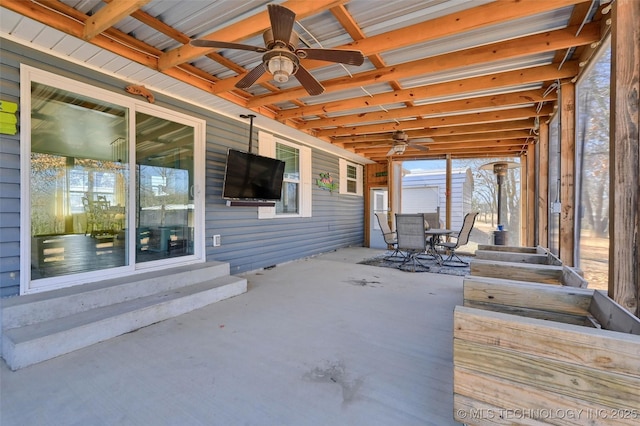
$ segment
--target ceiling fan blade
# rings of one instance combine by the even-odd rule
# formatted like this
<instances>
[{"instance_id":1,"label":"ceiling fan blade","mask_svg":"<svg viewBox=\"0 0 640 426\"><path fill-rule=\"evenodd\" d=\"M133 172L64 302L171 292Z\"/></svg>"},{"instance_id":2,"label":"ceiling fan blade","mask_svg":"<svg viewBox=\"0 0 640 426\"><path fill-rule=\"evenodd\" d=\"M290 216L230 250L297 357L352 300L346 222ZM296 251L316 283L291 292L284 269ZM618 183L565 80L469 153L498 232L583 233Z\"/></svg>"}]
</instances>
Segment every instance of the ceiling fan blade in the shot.
<instances>
[{"instance_id":1,"label":"ceiling fan blade","mask_svg":"<svg viewBox=\"0 0 640 426\"><path fill-rule=\"evenodd\" d=\"M408 143L408 146L422 151L428 151L429 149L430 148L420 145L419 145L412 143Z\"/></svg>"},{"instance_id":2,"label":"ceiling fan blade","mask_svg":"<svg viewBox=\"0 0 640 426\"><path fill-rule=\"evenodd\" d=\"M266 52L267 48L255 46L236 43L218 41L201 39L190 40L190 45L197 47L215 48L226 49L234 49L251 51L260 52Z\"/></svg>"},{"instance_id":3,"label":"ceiling fan blade","mask_svg":"<svg viewBox=\"0 0 640 426\"><path fill-rule=\"evenodd\" d=\"M256 80L262 76L266 72L266 68L263 62L254 68L235 84L235 87L243 89L248 88L254 84Z\"/></svg>"},{"instance_id":4,"label":"ceiling fan blade","mask_svg":"<svg viewBox=\"0 0 640 426\"><path fill-rule=\"evenodd\" d=\"M361 51L352 50L328 49L310 48L302 48L295 51L300 58L303 58L326 61L358 66L362 65L364 61L364 56Z\"/></svg>"},{"instance_id":5,"label":"ceiling fan blade","mask_svg":"<svg viewBox=\"0 0 640 426\"><path fill-rule=\"evenodd\" d=\"M283 6L275 4L269 4L268 9L273 37L275 41L279 41L283 42L285 46L289 43L296 17L295 13Z\"/></svg>"},{"instance_id":6,"label":"ceiling fan blade","mask_svg":"<svg viewBox=\"0 0 640 426\"><path fill-rule=\"evenodd\" d=\"M325 90L321 83L301 65L300 65L294 75L301 84L307 91L311 96L322 94Z\"/></svg>"},{"instance_id":7,"label":"ceiling fan blade","mask_svg":"<svg viewBox=\"0 0 640 426\"><path fill-rule=\"evenodd\" d=\"M423 143L434 142L434 139L433 139L429 137L424 137L422 138L411 138L411 142L416 143Z\"/></svg>"}]
</instances>

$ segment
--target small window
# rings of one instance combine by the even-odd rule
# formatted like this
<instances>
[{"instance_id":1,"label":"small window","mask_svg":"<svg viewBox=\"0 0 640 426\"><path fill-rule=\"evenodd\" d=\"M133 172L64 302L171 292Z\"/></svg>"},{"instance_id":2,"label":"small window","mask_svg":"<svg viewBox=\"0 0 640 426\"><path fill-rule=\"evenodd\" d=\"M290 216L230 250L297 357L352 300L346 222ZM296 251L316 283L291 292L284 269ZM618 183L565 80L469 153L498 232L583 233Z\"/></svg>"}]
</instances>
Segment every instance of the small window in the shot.
<instances>
[{"instance_id":1,"label":"small window","mask_svg":"<svg viewBox=\"0 0 640 426\"><path fill-rule=\"evenodd\" d=\"M340 159L340 187L339 189L341 194L345 194L362 195L362 166L345 161L347 160Z\"/></svg>"},{"instance_id":2,"label":"small window","mask_svg":"<svg viewBox=\"0 0 640 426\"><path fill-rule=\"evenodd\" d=\"M297 144L274 137L274 135L260 131L259 136L259 154L267 157L276 158L285 162L281 200L276 202L276 207L258 207L258 218L263 219L282 217L311 217L312 207L311 149L305 146Z\"/></svg>"},{"instance_id":3,"label":"small window","mask_svg":"<svg viewBox=\"0 0 640 426\"><path fill-rule=\"evenodd\" d=\"M276 214L295 214L299 213L300 171L300 158L299 149L276 142L276 158L285 162L285 168L282 189L282 193L281 200L276 202Z\"/></svg>"}]
</instances>

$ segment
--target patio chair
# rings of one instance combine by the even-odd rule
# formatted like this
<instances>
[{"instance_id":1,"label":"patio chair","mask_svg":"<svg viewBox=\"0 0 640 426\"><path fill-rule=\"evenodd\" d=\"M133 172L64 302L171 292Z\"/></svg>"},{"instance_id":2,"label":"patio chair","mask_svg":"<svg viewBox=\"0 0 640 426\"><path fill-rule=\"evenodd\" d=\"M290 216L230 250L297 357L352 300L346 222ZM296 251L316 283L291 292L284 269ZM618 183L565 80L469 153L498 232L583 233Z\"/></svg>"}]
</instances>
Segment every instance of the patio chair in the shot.
<instances>
[{"instance_id":1,"label":"patio chair","mask_svg":"<svg viewBox=\"0 0 640 426\"><path fill-rule=\"evenodd\" d=\"M463 260L457 255L456 251L459 247L468 243L471 231L472 231L478 212L473 212L465 215L462 227L459 233L451 235L457 240L455 241L446 241L438 243L437 246L441 247L449 252L449 256L443 260L442 264L447 266L460 267L468 266L469 263Z\"/></svg>"},{"instance_id":2,"label":"patio chair","mask_svg":"<svg viewBox=\"0 0 640 426\"><path fill-rule=\"evenodd\" d=\"M423 264L418 256L423 255L426 251L425 225L423 213L415 214L396 214L396 234L398 242L397 245L398 249L406 253L402 268L411 261L411 271L416 273L416 269L419 265L425 271L430 271L429 266Z\"/></svg>"},{"instance_id":3,"label":"patio chair","mask_svg":"<svg viewBox=\"0 0 640 426\"><path fill-rule=\"evenodd\" d=\"M405 256L397 247L397 241L396 232L392 231L389 225L388 218L387 214L383 212L376 212L375 215L378 221L385 243L389 246L391 246L394 251L391 255L385 257L384 260L397 260L399 261L404 260Z\"/></svg>"}]
</instances>

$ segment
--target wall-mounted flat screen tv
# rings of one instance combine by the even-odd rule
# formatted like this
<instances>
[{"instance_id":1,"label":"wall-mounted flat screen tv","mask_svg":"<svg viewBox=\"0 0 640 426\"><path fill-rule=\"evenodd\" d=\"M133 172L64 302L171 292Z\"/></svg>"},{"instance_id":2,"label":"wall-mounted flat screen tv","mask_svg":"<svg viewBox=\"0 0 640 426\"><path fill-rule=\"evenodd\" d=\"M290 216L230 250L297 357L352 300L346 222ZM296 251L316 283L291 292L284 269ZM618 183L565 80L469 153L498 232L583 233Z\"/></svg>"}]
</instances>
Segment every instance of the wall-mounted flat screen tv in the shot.
<instances>
[{"instance_id":1,"label":"wall-mounted flat screen tv","mask_svg":"<svg viewBox=\"0 0 640 426\"><path fill-rule=\"evenodd\" d=\"M283 161L237 150L229 149L227 157L222 198L240 200L256 200L275 201L280 200L282 187L285 163Z\"/></svg>"}]
</instances>

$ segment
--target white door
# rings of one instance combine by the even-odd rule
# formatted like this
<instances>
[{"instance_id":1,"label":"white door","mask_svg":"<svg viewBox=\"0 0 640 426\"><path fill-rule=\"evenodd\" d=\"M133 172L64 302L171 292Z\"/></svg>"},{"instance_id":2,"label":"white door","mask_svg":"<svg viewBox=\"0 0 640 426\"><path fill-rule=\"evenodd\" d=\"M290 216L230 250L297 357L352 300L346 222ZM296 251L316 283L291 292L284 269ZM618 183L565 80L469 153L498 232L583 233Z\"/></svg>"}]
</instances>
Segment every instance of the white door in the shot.
<instances>
[{"instance_id":1,"label":"white door","mask_svg":"<svg viewBox=\"0 0 640 426\"><path fill-rule=\"evenodd\" d=\"M381 212L388 213L388 190L385 188L372 188L370 194L370 212L369 247L372 248L386 249L388 245L384 242L384 238L377 219L375 215L376 212Z\"/></svg>"}]
</instances>

